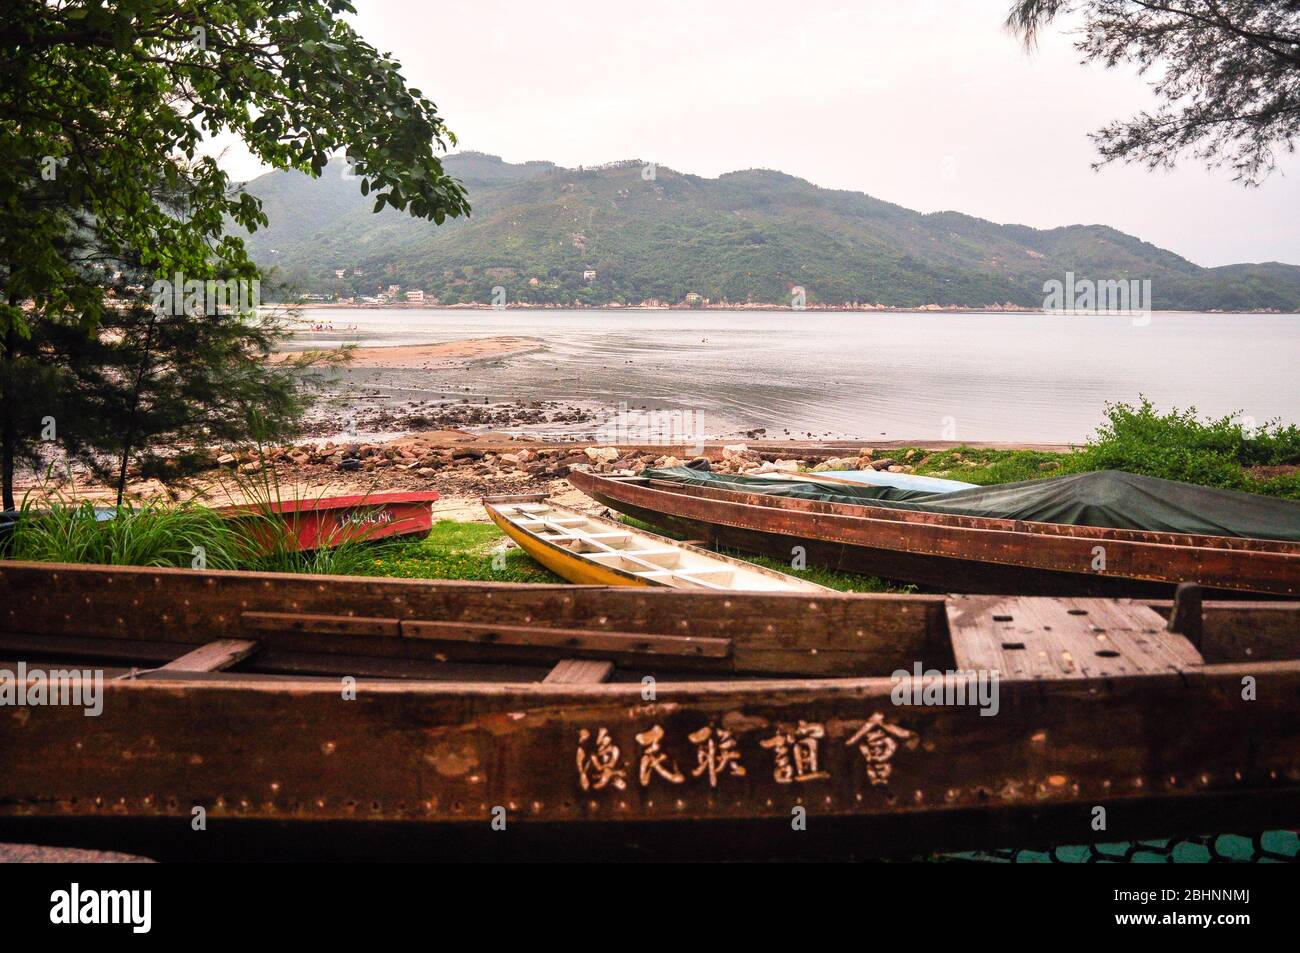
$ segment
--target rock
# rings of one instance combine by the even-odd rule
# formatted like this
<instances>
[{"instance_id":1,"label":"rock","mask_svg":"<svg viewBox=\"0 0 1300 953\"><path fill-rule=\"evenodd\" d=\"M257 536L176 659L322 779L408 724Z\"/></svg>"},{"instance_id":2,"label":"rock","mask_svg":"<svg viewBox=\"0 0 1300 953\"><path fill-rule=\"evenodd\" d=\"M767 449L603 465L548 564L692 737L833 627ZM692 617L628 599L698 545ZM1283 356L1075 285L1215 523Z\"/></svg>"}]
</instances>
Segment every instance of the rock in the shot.
<instances>
[{"instance_id":1,"label":"rock","mask_svg":"<svg viewBox=\"0 0 1300 953\"><path fill-rule=\"evenodd\" d=\"M784 472L795 473L799 472L800 464L800 460L790 459L786 460L778 459L771 464L775 471Z\"/></svg>"},{"instance_id":2,"label":"rock","mask_svg":"<svg viewBox=\"0 0 1300 953\"><path fill-rule=\"evenodd\" d=\"M898 461L892 458L887 457L877 461L872 461L871 466L876 470L888 470L893 467L898 465Z\"/></svg>"},{"instance_id":3,"label":"rock","mask_svg":"<svg viewBox=\"0 0 1300 953\"><path fill-rule=\"evenodd\" d=\"M506 453L501 455L499 459L503 463L508 464L516 467L521 461L520 455L510 453Z\"/></svg>"},{"instance_id":4,"label":"rock","mask_svg":"<svg viewBox=\"0 0 1300 953\"><path fill-rule=\"evenodd\" d=\"M611 447L588 447L583 451L589 460L595 463L612 463L619 458L619 452L617 448Z\"/></svg>"},{"instance_id":5,"label":"rock","mask_svg":"<svg viewBox=\"0 0 1300 953\"><path fill-rule=\"evenodd\" d=\"M218 465L225 466L233 466L236 464L237 460L236 456L231 453L223 453L217 459Z\"/></svg>"},{"instance_id":6,"label":"rock","mask_svg":"<svg viewBox=\"0 0 1300 953\"><path fill-rule=\"evenodd\" d=\"M753 452L744 444L724 446L722 453L723 461L738 467L740 466L759 463L760 459L757 453Z\"/></svg>"},{"instance_id":7,"label":"rock","mask_svg":"<svg viewBox=\"0 0 1300 953\"><path fill-rule=\"evenodd\" d=\"M708 472L712 469L711 464L707 457L700 456L691 460L686 466L687 468L703 472Z\"/></svg>"},{"instance_id":8,"label":"rock","mask_svg":"<svg viewBox=\"0 0 1300 953\"><path fill-rule=\"evenodd\" d=\"M348 457L341 460L337 465L338 470L351 471L359 470L361 467L361 462L355 458Z\"/></svg>"}]
</instances>

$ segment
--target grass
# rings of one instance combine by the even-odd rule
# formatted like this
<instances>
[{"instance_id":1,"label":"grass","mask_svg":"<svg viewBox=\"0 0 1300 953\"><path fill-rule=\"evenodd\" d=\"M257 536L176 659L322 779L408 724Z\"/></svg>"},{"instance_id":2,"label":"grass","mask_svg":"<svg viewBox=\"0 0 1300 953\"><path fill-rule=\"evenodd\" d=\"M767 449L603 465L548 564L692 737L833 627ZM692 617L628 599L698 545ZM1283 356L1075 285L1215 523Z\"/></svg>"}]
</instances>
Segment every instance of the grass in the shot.
<instances>
[{"instance_id":1,"label":"grass","mask_svg":"<svg viewBox=\"0 0 1300 953\"><path fill-rule=\"evenodd\" d=\"M25 499L6 543L7 558L34 561L168 567L242 568L247 553L241 540L215 511L202 506L148 503L110 508L98 512L90 502L75 504L57 502L39 512ZM99 520L100 513L113 518Z\"/></svg>"},{"instance_id":2,"label":"grass","mask_svg":"<svg viewBox=\"0 0 1300 953\"><path fill-rule=\"evenodd\" d=\"M918 474L962 481L983 486L1025 481L1057 475L1061 472L1069 455L1060 453L1018 450L994 450L960 447L955 449L928 454L921 450L913 448L895 454L897 459L912 460Z\"/></svg>"},{"instance_id":3,"label":"grass","mask_svg":"<svg viewBox=\"0 0 1300 953\"><path fill-rule=\"evenodd\" d=\"M536 583L556 583L562 580L535 562L520 549L503 549L506 536L492 523L465 523L442 519L433 525L429 534L417 540L397 543L384 553L376 555L358 574L393 577Z\"/></svg>"}]
</instances>

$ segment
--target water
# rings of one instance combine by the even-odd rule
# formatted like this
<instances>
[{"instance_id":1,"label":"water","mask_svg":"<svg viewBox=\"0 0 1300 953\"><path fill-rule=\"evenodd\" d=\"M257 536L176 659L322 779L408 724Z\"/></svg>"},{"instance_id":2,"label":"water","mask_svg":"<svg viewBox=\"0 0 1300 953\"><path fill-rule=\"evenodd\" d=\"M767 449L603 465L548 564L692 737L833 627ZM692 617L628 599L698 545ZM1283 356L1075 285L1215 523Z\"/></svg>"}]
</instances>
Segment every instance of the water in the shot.
<instances>
[{"instance_id":1,"label":"water","mask_svg":"<svg viewBox=\"0 0 1300 953\"><path fill-rule=\"evenodd\" d=\"M544 339L546 350L495 362L431 371L351 371L352 382L410 394L443 390L477 396L578 401L700 412L711 435L766 427L767 437L1066 442L1083 440L1102 422L1105 401L1135 401L1142 393L1162 408L1195 406L1204 416L1241 412L1259 423L1278 417L1289 423L1300 420L1300 316L1155 313L1144 327L1129 317L918 313L798 312L307 309L304 319L356 331L309 333L297 343L319 347L351 341L365 346L439 342L468 337L523 335Z\"/></svg>"}]
</instances>

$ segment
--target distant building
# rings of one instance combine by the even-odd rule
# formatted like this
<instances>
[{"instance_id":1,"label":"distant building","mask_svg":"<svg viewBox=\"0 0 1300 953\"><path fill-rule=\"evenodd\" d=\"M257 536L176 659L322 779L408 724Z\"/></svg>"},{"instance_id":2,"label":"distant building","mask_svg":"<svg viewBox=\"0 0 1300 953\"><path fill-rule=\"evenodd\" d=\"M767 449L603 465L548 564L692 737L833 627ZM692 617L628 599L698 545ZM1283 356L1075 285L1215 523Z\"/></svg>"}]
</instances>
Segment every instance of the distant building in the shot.
<instances>
[{"instance_id":1,"label":"distant building","mask_svg":"<svg viewBox=\"0 0 1300 953\"><path fill-rule=\"evenodd\" d=\"M335 269L334 273L337 279L343 279L346 275L347 269Z\"/></svg>"},{"instance_id":2,"label":"distant building","mask_svg":"<svg viewBox=\"0 0 1300 953\"><path fill-rule=\"evenodd\" d=\"M363 276L365 273L365 269L357 267L352 269L352 274L355 276Z\"/></svg>"},{"instance_id":3,"label":"distant building","mask_svg":"<svg viewBox=\"0 0 1300 953\"><path fill-rule=\"evenodd\" d=\"M418 303L422 303L425 298L425 294L423 290L415 289L417 290L406 291L405 296L407 302Z\"/></svg>"},{"instance_id":4,"label":"distant building","mask_svg":"<svg viewBox=\"0 0 1300 953\"><path fill-rule=\"evenodd\" d=\"M685 297L686 302L694 304L703 301L702 297L699 293L693 292L688 292Z\"/></svg>"},{"instance_id":5,"label":"distant building","mask_svg":"<svg viewBox=\"0 0 1300 953\"><path fill-rule=\"evenodd\" d=\"M391 299L391 295L381 292L377 297L377 303L382 304L387 304Z\"/></svg>"},{"instance_id":6,"label":"distant building","mask_svg":"<svg viewBox=\"0 0 1300 953\"><path fill-rule=\"evenodd\" d=\"M584 281L589 282L589 283L595 280L597 276L597 271L593 269L588 269L583 272Z\"/></svg>"},{"instance_id":7,"label":"distant building","mask_svg":"<svg viewBox=\"0 0 1300 953\"><path fill-rule=\"evenodd\" d=\"M536 277L530 277L529 282L530 286L536 287L540 285L540 279Z\"/></svg>"},{"instance_id":8,"label":"distant building","mask_svg":"<svg viewBox=\"0 0 1300 953\"><path fill-rule=\"evenodd\" d=\"M387 293L391 296L395 296L400 293L402 287L398 284L391 284L388 286Z\"/></svg>"}]
</instances>

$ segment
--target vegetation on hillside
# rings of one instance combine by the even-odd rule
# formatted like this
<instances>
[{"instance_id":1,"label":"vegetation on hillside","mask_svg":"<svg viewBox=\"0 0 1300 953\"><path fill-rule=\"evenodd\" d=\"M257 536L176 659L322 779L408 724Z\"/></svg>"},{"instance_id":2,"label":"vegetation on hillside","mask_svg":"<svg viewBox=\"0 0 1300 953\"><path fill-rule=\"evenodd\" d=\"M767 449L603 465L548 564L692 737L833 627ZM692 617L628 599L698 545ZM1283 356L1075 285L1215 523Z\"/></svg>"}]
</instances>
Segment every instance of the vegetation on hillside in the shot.
<instances>
[{"instance_id":1,"label":"vegetation on hillside","mask_svg":"<svg viewBox=\"0 0 1300 953\"><path fill-rule=\"evenodd\" d=\"M438 229L388 212L375 217L333 166L318 181L290 173L272 173L249 184L248 190L261 198L273 224L248 240L258 263L274 267L281 291L371 297L395 284L446 304L528 303L534 305L635 305L651 299L678 305L694 294L714 302L792 304L794 288L802 286L809 306L855 304L1043 307L1045 283L1073 272L1079 280L1149 280L1153 308L1300 310L1300 267L1272 264L1205 268L1109 227L1087 224L1047 230L993 223L950 211L925 215L858 193L824 189L783 173L751 169L708 179L657 166L648 180L641 162L617 163L597 169L563 169L544 163L514 166L495 157L471 154L448 157L445 165L474 195L475 216Z\"/></svg>"}]
</instances>

